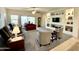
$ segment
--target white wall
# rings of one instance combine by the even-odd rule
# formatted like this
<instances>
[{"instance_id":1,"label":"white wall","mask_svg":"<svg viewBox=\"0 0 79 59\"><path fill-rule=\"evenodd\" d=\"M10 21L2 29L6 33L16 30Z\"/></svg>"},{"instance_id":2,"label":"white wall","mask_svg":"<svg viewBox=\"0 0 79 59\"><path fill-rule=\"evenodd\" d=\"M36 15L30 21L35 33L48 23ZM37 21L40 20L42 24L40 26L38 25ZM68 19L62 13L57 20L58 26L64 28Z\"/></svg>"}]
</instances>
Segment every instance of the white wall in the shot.
<instances>
[{"instance_id":1,"label":"white wall","mask_svg":"<svg viewBox=\"0 0 79 59\"><path fill-rule=\"evenodd\" d=\"M41 22L41 26L44 27L46 26L46 22L44 22L48 19L47 18L46 14L43 14L42 17Z\"/></svg>"},{"instance_id":2,"label":"white wall","mask_svg":"<svg viewBox=\"0 0 79 59\"><path fill-rule=\"evenodd\" d=\"M7 20L6 15L6 9L4 8L0 8L0 28L4 27L6 23Z\"/></svg>"},{"instance_id":3,"label":"white wall","mask_svg":"<svg viewBox=\"0 0 79 59\"><path fill-rule=\"evenodd\" d=\"M74 26L73 31L74 29L73 36L79 38L79 8L75 8L74 13Z\"/></svg>"}]
</instances>

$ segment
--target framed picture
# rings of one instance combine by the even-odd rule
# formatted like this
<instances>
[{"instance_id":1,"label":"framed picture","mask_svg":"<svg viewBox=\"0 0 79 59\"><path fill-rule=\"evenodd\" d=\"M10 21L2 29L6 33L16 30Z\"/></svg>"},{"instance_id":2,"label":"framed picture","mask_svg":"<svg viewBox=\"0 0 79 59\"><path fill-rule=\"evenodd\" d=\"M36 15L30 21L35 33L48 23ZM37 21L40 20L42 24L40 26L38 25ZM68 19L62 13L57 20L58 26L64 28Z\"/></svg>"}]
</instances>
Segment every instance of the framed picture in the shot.
<instances>
[{"instance_id":1,"label":"framed picture","mask_svg":"<svg viewBox=\"0 0 79 59\"><path fill-rule=\"evenodd\" d=\"M69 18L68 16L68 20L72 20L73 19L71 15Z\"/></svg>"}]
</instances>

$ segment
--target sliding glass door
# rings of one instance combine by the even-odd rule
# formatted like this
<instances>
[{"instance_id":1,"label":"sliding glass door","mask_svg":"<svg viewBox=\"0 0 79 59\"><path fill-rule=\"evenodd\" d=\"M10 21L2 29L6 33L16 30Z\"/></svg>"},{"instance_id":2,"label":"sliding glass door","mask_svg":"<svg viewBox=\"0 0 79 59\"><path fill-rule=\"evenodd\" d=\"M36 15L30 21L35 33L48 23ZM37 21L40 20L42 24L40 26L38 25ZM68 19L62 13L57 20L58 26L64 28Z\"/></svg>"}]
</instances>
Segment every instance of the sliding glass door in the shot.
<instances>
[{"instance_id":1,"label":"sliding glass door","mask_svg":"<svg viewBox=\"0 0 79 59\"><path fill-rule=\"evenodd\" d=\"M21 16L21 24L23 28L25 23L26 24L27 23L28 25L29 22L33 24L37 23L36 22L35 17L25 16Z\"/></svg>"},{"instance_id":2,"label":"sliding glass door","mask_svg":"<svg viewBox=\"0 0 79 59\"><path fill-rule=\"evenodd\" d=\"M21 24L23 28L24 26L25 25L23 24L28 23L28 21L27 16L21 16Z\"/></svg>"},{"instance_id":3,"label":"sliding glass door","mask_svg":"<svg viewBox=\"0 0 79 59\"><path fill-rule=\"evenodd\" d=\"M28 21L30 21L30 23L35 24L35 17L27 17Z\"/></svg>"}]
</instances>

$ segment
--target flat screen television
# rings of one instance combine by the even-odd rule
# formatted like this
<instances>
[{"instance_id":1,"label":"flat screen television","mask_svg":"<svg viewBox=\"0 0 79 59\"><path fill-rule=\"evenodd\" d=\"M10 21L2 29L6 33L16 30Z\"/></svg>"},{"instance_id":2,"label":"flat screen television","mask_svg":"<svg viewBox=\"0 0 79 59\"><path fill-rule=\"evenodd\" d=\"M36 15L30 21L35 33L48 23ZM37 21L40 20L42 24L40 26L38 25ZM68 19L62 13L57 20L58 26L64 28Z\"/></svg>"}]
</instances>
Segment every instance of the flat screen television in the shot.
<instances>
[{"instance_id":1,"label":"flat screen television","mask_svg":"<svg viewBox=\"0 0 79 59\"><path fill-rule=\"evenodd\" d=\"M52 18L52 22L60 22L60 18L58 17L54 17L56 18Z\"/></svg>"}]
</instances>

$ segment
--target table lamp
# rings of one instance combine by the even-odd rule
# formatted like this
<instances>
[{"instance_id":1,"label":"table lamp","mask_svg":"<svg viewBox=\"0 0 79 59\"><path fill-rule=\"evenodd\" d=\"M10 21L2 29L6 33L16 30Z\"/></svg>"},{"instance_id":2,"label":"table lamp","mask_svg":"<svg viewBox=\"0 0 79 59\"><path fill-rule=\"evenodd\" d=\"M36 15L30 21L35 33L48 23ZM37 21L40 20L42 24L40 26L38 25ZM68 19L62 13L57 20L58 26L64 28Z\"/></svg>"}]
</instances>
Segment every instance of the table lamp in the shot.
<instances>
[{"instance_id":1,"label":"table lamp","mask_svg":"<svg viewBox=\"0 0 79 59\"><path fill-rule=\"evenodd\" d=\"M12 33L16 35L14 36L17 37L17 34L21 32L20 31L19 28L16 24L13 29Z\"/></svg>"}]
</instances>

